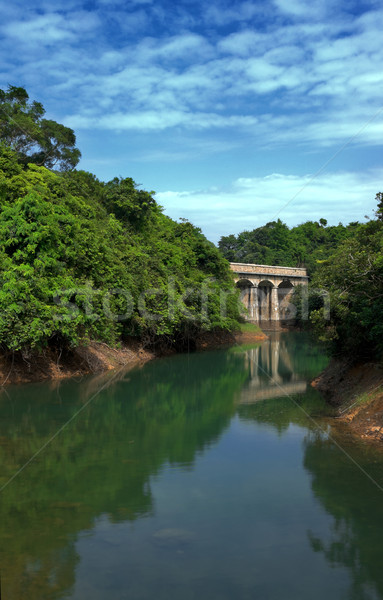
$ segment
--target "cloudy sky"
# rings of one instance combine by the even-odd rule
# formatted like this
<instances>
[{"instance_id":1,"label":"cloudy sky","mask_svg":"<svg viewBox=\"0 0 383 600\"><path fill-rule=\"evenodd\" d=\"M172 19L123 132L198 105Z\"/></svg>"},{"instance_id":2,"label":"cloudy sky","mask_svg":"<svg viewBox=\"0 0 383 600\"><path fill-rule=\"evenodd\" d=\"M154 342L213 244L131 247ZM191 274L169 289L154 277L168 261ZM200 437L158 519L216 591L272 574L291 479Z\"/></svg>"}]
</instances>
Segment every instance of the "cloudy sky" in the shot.
<instances>
[{"instance_id":1,"label":"cloudy sky","mask_svg":"<svg viewBox=\"0 0 383 600\"><path fill-rule=\"evenodd\" d=\"M104 181L116 176L131 177L146 189L157 191L156 198L172 218L187 217L215 242L223 235L257 227L278 217L292 226L309 219L327 218L330 223L364 221L364 216L373 214L376 193L382 190L383 90L383 3L373 0L270 0L266 1L192 0L98 0L86 2L71 0L14 0L0 5L0 87L5 89L8 84L24 86L32 99L42 101L49 117L74 128L83 157L78 167L93 172Z\"/></svg>"}]
</instances>

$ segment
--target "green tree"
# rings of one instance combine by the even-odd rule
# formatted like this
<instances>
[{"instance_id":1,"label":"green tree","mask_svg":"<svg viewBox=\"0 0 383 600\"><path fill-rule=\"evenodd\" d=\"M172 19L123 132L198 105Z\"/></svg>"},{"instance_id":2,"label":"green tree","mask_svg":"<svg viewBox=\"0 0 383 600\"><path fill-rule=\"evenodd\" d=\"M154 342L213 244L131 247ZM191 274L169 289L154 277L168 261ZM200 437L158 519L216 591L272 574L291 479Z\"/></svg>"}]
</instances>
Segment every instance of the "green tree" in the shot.
<instances>
[{"instance_id":1,"label":"green tree","mask_svg":"<svg viewBox=\"0 0 383 600\"><path fill-rule=\"evenodd\" d=\"M362 358L380 358L383 353L383 325L379 316L383 311L383 221L377 220L358 227L353 237L345 240L331 257L321 265L313 279L313 287L325 289L330 294L331 320L324 319L324 307L312 311L310 318L318 334L331 344L333 352L349 355L355 359Z\"/></svg>"},{"instance_id":2,"label":"green tree","mask_svg":"<svg viewBox=\"0 0 383 600\"><path fill-rule=\"evenodd\" d=\"M142 224L147 217L157 209L157 205L153 197L154 192L148 192L144 190L137 189L137 185L132 178L116 178L105 185L105 197L104 201L109 211L115 214L117 218L125 222L135 225Z\"/></svg>"},{"instance_id":3,"label":"green tree","mask_svg":"<svg viewBox=\"0 0 383 600\"><path fill-rule=\"evenodd\" d=\"M81 155L80 151L76 148L76 137L73 130L52 120L44 119L45 110L41 102L31 101L25 89L21 87L9 86L7 91L0 90L0 141L17 152L19 159L22 164L34 163L51 169L56 168L63 171L73 169L79 162Z\"/></svg>"},{"instance_id":4,"label":"green tree","mask_svg":"<svg viewBox=\"0 0 383 600\"><path fill-rule=\"evenodd\" d=\"M222 236L218 244L220 250L227 260L234 262L237 260L237 249L238 244L237 239L235 235L232 234L227 236Z\"/></svg>"},{"instance_id":5,"label":"green tree","mask_svg":"<svg viewBox=\"0 0 383 600\"><path fill-rule=\"evenodd\" d=\"M320 263L331 255L343 240L353 235L360 223L351 223L347 226L340 224L328 227L326 219L321 218L319 222L309 221L290 228L279 219L251 231L243 231L236 236L232 235L222 237L218 245L220 250L225 258L231 261L261 264L306 267L310 276L314 273Z\"/></svg>"},{"instance_id":6,"label":"green tree","mask_svg":"<svg viewBox=\"0 0 383 600\"><path fill-rule=\"evenodd\" d=\"M377 209L376 214L378 219L382 221L383 219L383 193L381 192L380 192L376 194Z\"/></svg>"}]
</instances>

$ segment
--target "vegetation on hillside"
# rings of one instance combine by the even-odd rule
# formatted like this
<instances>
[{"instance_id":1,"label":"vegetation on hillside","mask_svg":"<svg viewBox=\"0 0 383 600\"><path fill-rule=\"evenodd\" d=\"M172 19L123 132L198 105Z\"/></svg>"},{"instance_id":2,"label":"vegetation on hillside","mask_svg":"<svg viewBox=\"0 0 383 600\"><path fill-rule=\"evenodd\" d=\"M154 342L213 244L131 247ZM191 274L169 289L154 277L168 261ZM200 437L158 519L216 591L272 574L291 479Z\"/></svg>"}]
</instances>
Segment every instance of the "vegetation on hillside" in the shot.
<instances>
[{"instance_id":1,"label":"vegetation on hillside","mask_svg":"<svg viewBox=\"0 0 383 600\"><path fill-rule=\"evenodd\" d=\"M105 184L89 172L69 170L76 162L75 136L61 141L46 137L47 124L41 117L44 111L39 103L29 103L25 90L11 87L7 93L0 91L0 98L8 111L14 109L11 123L1 112L0 123L0 311L0 341L4 349L28 351L51 344L61 347L78 345L92 339L114 344L126 336L138 336L149 344L160 341L177 346L192 342L201 330L232 329L239 315L238 301L228 264L216 247L203 236L200 230L187 221L178 223L165 216L150 192L139 189L131 178L116 178ZM49 170L55 161L59 162L60 172ZM62 127L57 124L51 128L59 133ZM19 116L23 127L17 126Z\"/></svg>"},{"instance_id":2,"label":"vegetation on hillside","mask_svg":"<svg viewBox=\"0 0 383 600\"><path fill-rule=\"evenodd\" d=\"M320 337L331 344L332 351L336 354L346 354L356 359L381 359L383 354L383 224L381 208L378 207L377 219L360 226L350 238L341 243L329 259L320 265L313 278L312 288L326 290L329 296L329 318L325 318L325 308L321 306L311 307L310 320ZM318 303L318 293L312 297Z\"/></svg>"},{"instance_id":3,"label":"vegetation on hillside","mask_svg":"<svg viewBox=\"0 0 383 600\"><path fill-rule=\"evenodd\" d=\"M222 253L228 261L259 264L306 267L310 275L315 271L320 262L327 259L342 241L352 236L360 224L355 221L346 226L340 223L336 226L328 226L326 220L321 218L319 222L308 221L295 227L290 228L279 219L253 230L241 232L237 236L231 235L221 237L218 245Z\"/></svg>"}]
</instances>

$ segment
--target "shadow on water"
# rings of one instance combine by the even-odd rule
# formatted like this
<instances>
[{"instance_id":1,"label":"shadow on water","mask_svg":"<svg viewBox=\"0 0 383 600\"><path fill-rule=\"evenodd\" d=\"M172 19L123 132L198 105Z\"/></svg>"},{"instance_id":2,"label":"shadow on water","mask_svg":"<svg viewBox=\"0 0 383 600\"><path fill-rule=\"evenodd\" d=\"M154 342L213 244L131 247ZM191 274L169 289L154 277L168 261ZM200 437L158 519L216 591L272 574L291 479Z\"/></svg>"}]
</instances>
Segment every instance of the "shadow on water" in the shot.
<instances>
[{"instance_id":1,"label":"shadow on water","mask_svg":"<svg viewBox=\"0 0 383 600\"><path fill-rule=\"evenodd\" d=\"M82 558L78 550L78 537L93 531L101 518L114 525L156 518L157 501L153 486L167 469L175 468L185 474L192 473L201 457L209 457L227 435L236 419L252 427L267 427L280 439L292 425L303 429L303 465L312 480L312 491L334 521L332 537L310 529L307 534L313 554L322 554L330 565L343 565L352 572L352 599L376 598L368 594L375 588L383 595L380 568L383 556L380 543L381 503L372 487L325 435L319 433L309 415L319 416L326 411L323 399L306 383L325 366L327 359L305 335L276 333L263 345L161 359L124 373L81 380L10 387L0 397L0 441L1 487L67 421L105 384L110 383L0 495L0 529L2 594L8 600L37 600L71 598ZM172 538L179 544L188 544L188 532L166 529L155 535L156 548L165 555ZM233 583L218 581L209 585L209 597L232 598L241 596ZM375 470L382 482L381 464L373 454L358 449L358 459ZM275 596L263 588L264 598Z\"/></svg>"}]
</instances>

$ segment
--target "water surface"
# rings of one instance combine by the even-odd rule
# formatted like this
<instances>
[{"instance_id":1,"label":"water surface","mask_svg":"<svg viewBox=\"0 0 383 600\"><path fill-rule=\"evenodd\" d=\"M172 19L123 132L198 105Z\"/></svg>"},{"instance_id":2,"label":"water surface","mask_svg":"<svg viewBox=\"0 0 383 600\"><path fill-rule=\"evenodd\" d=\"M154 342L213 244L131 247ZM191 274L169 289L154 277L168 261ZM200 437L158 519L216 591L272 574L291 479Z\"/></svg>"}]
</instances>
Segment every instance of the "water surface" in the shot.
<instances>
[{"instance_id":1,"label":"water surface","mask_svg":"<svg viewBox=\"0 0 383 600\"><path fill-rule=\"evenodd\" d=\"M0 396L0 485L4 485L90 398L95 397L0 494L1 587L3 599L144 600L331 599L383 599L382 493L355 464L354 460L383 487L383 454L376 448L340 437L324 416L328 411L320 395L307 384L328 362L320 349L303 334L276 335L259 347L243 347L160 359L128 372L61 382L7 387Z\"/></svg>"}]
</instances>

